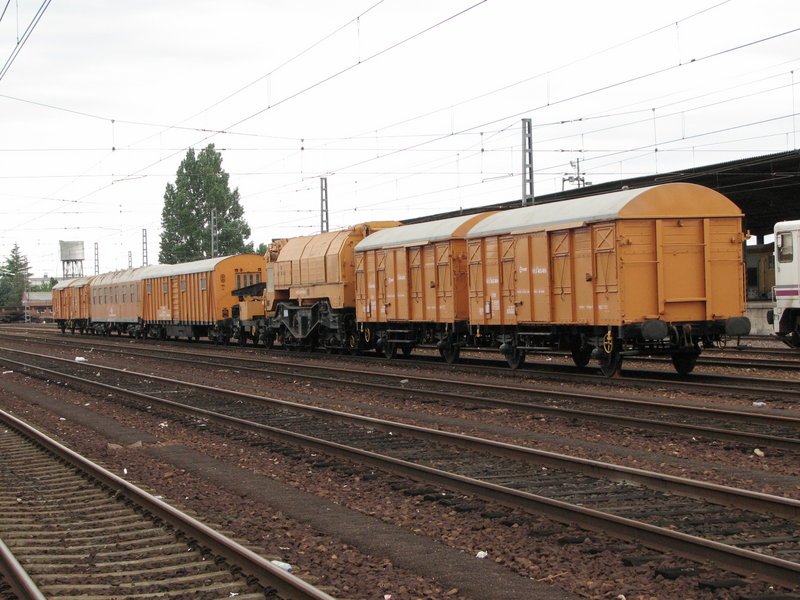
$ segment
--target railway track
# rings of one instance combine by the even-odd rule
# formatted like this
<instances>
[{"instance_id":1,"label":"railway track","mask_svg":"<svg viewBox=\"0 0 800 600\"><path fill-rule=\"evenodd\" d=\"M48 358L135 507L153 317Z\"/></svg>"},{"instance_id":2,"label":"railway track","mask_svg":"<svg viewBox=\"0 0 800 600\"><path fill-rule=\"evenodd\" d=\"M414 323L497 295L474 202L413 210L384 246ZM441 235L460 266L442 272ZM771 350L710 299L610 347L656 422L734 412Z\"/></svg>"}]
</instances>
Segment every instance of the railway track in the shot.
<instances>
[{"instance_id":1,"label":"railway track","mask_svg":"<svg viewBox=\"0 0 800 600\"><path fill-rule=\"evenodd\" d=\"M403 372L351 368L345 371L336 366L260 358L250 358L217 353L202 357L187 351L157 349L123 348L112 345L102 351L161 361L173 361L210 369L227 368L309 381L378 390L386 394L433 399L452 404L517 410L521 412L667 432L687 436L729 441L754 447L771 448L800 452L800 417L775 411L726 407L719 407L628 397L617 395L568 391L528 384L491 383L451 376L441 377Z\"/></svg>"},{"instance_id":2,"label":"railway track","mask_svg":"<svg viewBox=\"0 0 800 600\"><path fill-rule=\"evenodd\" d=\"M624 376L610 380L589 368L577 369L571 364L550 362L528 363L523 368L513 371L504 366L499 366L499 361L482 358L463 357L459 363L451 365L442 362L437 354L416 354L396 361L405 368L409 366L423 366L428 369L437 369L450 374L480 375L493 376L520 381L535 379L539 385L543 379L573 384L584 383L605 388L612 386L620 389L651 390L656 386L661 389L679 391L693 391L714 395L724 394L733 397L755 398L767 402L777 399L800 402L800 380L744 375L694 373L689 376L680 376L672 372L652 369L624 370ZM140 340L129 344L126 337L117 341L110 338L88 337L64 337L55 332L39 340L25 335L9 334L4 328L0 328L0 336L32 342L67 345L77 347L105 349L124 348L126 352L135 353L144 348L152 349L153 345ZM377 355L359 356L337 356L337 363L341 363L341 369L354 365L385 363L385 359ZM310 353L284 352L277 350L263 355L268 361L270 356L281 356L278 361L303 361L304 357L323 356ZM208 344L192 345L193 350L183 352L195 354L214 347ZM242 360L242 354L235 348L225 349L234 361ZM172 346L186 348L185 342L177 342Z\"/></svg>"},{"instance_id":3,"label":"railway track","mask_svg":"<svg viewBox=\"0 0 800 600\"><path fill-rule=\"evenodd\" d=\"M666 549L695 560L710 561L723 568L793 588L800 586L800 501L793 500L542 451L454 433L361 416L116 369L91 365L88 370L79 363L39 356L27 369L49 378L98 387L116 399L140 410L178 412L185 423L202 428L219 425L260 436L267 436L418 480L426 485L468 494L482 499L639 542L661 551Z\"/></svg>"},{"instance_id":4,"label":"railway track","mask_svg":"<svg viewBox=\"0 0 800 600\"><path fill-rule=\"evenodd\" d=\"M300 600L334 600L328 594L305 583L264 558L84 458L11 415L0 410L0 490L0 562L9 585L19 600L54 598L65 600L91 597L95 600L150 597L237 598L241 600L256 600L268 597Z\"/></svg>"},{"instance_id":5,"label":"railway track","mask_svg":"<svg viewBox=\"0 0 800 600\"><path fill-rule=\"evenodd\" d=\"M792 373L800 371L800 352L775 348L754 348L738 348L706 349L697 359L698 369L688 376L682 376L673 372L671 360L665 357L637 356L628 358L623 365L623 372L626 378L656 377L664 381L693 381L697 383L704 381L711 383L739 379L734 375L707 374L702 371L702 367L721 367L746 370L777 370ZM578 370L573 364L569 352L553 351L541 353L534 352L528 353L527 362L522 371L535 371L542 370L584 375L596 374L597 369L591 365ZM472 349L464 352L456 365L480 365L492 367L502 364L499 368L508 371L504 358L495 349ZM0 334L40 335L45 334L53 340L63 336L54 329L28 328L5 326L0 329ZM405 360L443 362L434 347L422 347ZM665 366L664 371L648 369L646 365ZM78 338L98 341L104 339L94 336ZM550 362L553 358L565 360L563 364Z\"/></svg>"}]
</instances>

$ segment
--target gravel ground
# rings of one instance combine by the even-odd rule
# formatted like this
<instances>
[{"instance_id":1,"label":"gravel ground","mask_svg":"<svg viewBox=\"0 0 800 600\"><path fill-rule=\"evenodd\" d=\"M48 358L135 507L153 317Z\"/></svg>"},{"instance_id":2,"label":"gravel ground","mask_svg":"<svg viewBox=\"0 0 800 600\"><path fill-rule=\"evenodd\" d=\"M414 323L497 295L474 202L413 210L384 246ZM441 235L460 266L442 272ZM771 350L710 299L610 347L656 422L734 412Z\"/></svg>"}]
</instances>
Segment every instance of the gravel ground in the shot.
<instances>
[{"instance_id":1,"label":"gravel ground","mask_svg":"<svg viewBox=\"0 0 800 600\"><path fill-rule=\"evenodd\" d=\"M11 373L0 376L0 407L38 425L119 474L126 468L130 479L272 557L295 565L298 573L343 598L492 598L503 598L501 590L522 584L524 593L506 598L624 598L628 600L731 599L770 592L769 586L757 583L728 590L700 587L709 580L727 577L714 569L672 580L658 574L659 569L693 564L603 536L486 505L473 499L451 498L438 490L423 490L409 482L292 448L229 437L218 431L199 432L164 417L127 409L101 399ZM795 477L798 463L776 456L756 457L745 449L709 450L706 444L660 440L650 444L637 432L617 432L619 451L604 459L639 467L672 468L684 475L695 470L705 479L728 478L734 465L743 480L762 471L778 490L780 477ZM552 419L530 419L515 438L531 446L531 436L541 436L535 447L598 458L604 430L557 423ZM371 400L368 393L356 394L340 390L325 406L356 401L374 404L373 410L430 410L431 405L396 399ZM514 434L509 425L521 426L515 415L450 407L451 419L467 416ZM270 380L270 392L293 394L310 391L304 384ZM351 517L321 518L334 509L369 521L348 532L339 527ZM656 558L624 567L622 558ZM409 536L429 544L416 546L408 542ZM553 585L537 593L535 583ZM485 560L474 558L478 551L488 552Z\"/></svg>"}]
</instances>

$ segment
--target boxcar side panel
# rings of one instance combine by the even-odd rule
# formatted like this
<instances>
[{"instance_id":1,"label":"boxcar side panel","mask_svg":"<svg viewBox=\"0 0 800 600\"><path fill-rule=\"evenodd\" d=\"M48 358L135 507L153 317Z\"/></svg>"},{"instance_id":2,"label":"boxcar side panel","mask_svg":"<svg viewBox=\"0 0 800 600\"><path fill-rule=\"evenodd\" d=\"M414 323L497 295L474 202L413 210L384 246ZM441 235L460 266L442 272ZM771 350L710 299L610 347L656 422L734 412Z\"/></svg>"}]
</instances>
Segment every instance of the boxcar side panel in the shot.
<instances>
[{"instance_id":1,"label":"boxcar side panel","mask_svg":"<svg viewBox=\"0 0 800 600\"><path fill-rule=\"evenodd\" d=\"M619 322L619 285L615 230L615 226L612 222L593 226L593 268L592 272L594 284L595 304L595 324L607 324Z\"/></svg>"},{"instance_id":2,"label":"boxcar side panel","mask_svg":"<svg viewBox=\"0 0 800 600\"><path fill-rule=\"evenodd\" d=\"M355 277L355 297L356 321L364 323L367 319L367 307L370 300L370 294L368 293L367 274L368 252L358 253L355 257L354 275ZM269 278L269 267L267 273Z\"/></svg>"},{"instance_id":3,"label":"boxcar side panel","mask_svg":"<svg viewBox=\"0 0 800 600\"><path fill-rule=\"evenodd\" d=\"M659 306L659 289L658 258L656 250L656 223L651 220L625 220L617 222L619 258L620 288L620 313L612 316L611 323L635 322L659 317L661 310Z\"/></svg>"},{"instance_id":4,"label":"boxcar side panel","mask_svg":"<svg viewBox=\"0 0 800 600\"><path fill-rule=\"evenodd\" d=\"M530 243L531 264L530 269L532 282L531 286L532 298L531 303L533 307L532 321L548 323L552 321L553 303L552 280L550 274L550 236L545 232L537 232L529 235Z\"/></svg>"},{"instance_id":5,"label":"boxcar side panel","mask_svg":"<svg viewBox=\"0 0 800 600\"><path fill-rule=\"evenodd\" d=\"M420 307L421 314L417 321L427 321L434 322L438 321L437 290L438 285L437 276L437 268L435 255L437 245L427 245L422 247L422 285L421 289L422 295L422 301Z\"/></svg>"},{"instance_id":6,"label":"boxcar side panel","mask_svg":"<svg viewBox=\"0 0 800 600\"><path fill-rule=\"evenodd\" d=\"M709 319L725 318L744 314L743 298L745 297L745 273L744 269L741 224L739 218L716 218L709 220L710 258L710 267L707 279L709 288L707 313Z\"/></svg>"},{"instance_id":7,"label":"boxcar side panel","mask_svg":"<svg viewBox=\"0 0 800 600\"><path fill-rule=\"evenodd\" d=\"M592 230L588 227L583 227L572 231L573 243L573 269L572 267L574 293L573 298L573 313L571 323L586 324L592 324L596 323L593 264L592 255L593 250L592 237Z\"/></svg>"},{"instance_id":8,"label":"boxcar side panel","mask_svg":"<svg viewBox=\"0 0 800 600\"><path fill-rule=\"evenodd\" d=\"M516 288L517 276L515 258L517 237L511 236L499 237L499 266L498 271L500 275L499 280L499 314L502 324L512 325L517 323L516 304Z\"/></svg>"},{"instance_id":9,"label":"boxcar side panel","mask_svg":"<svg viewBox=\"0 0 800 600\"><path fill-rule=\"evenodd\" d=\"M463 321L469 319L469 292L467 278L467 244L465 240L461 239L453 239L450 243L450 259L452 284L447 284L451 286L451 298L447 301L452 304L452 308L453 314L452 319L458 321Z\"/></svg>"},{"instance_id":10,"label":"boxcar side panel","mask_svg":"<svg viewBox=\"0 0 800 600\"><path fill-rule=\"evenodd\" d=\"M485 303L484 310L487 316L487 323L497 325L503 324L503 316L501 302L502 293L501 286L500 245L499 238L494 236L483 239L484 245L483 251L484 271L484 291Z\"/></svg>"},{"instance_id":11,"label":"boxcar side panel","mask_svg":"<svg viewBox=\"0 0 800 600\"><path fill-rule=\"evenodd\" d=\"M485 291L485 279L484 270L485 262L483 259L484 240L480 239L467 241L468 271L469 305L469 318L472 325L486 325L490 314L488 311L488 302Z\"/></svg>"},{"instance_id":12,"label":"boxcar side panel","mask_svg":"<svg viewBox=\"0 0 800 600\"><path fill-rule=\"evenodd\" d=\"M551 269L552 311L553 323L566 323L570 322L574 313L573 307L574 301L573 297L572 238L569 230L550 232Z\"/></svg>"}]
</instances>

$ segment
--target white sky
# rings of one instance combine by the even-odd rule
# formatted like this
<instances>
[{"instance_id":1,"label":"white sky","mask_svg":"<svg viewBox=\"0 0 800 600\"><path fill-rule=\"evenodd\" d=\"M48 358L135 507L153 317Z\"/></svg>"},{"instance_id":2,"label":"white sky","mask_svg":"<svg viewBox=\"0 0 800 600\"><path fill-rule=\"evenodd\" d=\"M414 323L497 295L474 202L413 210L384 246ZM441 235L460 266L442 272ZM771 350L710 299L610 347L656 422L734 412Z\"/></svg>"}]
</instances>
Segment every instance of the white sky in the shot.
<instances>
[{"instance_id":1,"label":"white sky","mask_svg":"<svg viewBox=\"0 0 800 600\"><path fill-rule=\"evenodd\" d=\"M677 0L655 3L632 0L548 2L529 0L141 0L137 2L21 0L0 1L6 9L0 27L0 259L4 259L16 241L31 263L33 276L61 274L58 240L85 241L84 274L94 274L94 244L99 244L99 271L104 272L142 263L142 236L147 229L149 263L157 262L163 194L190 146L199 150L212 141L221 152L232 188L238 188L254 243L319 231L319 176L327 176L331 229L369 220L394 220L521 198L521 118L533 119L535 194L561 191L565 173L575 173L569 162L579 159L587 181L598 183L796 148L800 117L800 4L795 0ZM42 7L45 11L24 45L17 43Z\"/></svg>"}]
</instances>

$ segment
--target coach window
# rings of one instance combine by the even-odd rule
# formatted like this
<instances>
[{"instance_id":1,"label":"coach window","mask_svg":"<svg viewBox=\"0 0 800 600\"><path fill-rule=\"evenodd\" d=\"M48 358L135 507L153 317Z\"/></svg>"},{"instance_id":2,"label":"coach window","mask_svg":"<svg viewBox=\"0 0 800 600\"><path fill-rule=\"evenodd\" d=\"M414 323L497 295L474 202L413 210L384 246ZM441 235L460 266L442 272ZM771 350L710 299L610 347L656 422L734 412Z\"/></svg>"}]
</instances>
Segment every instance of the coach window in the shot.
<instances>
[{"instance_id":1,"label":"coach window","mask_svg":"<svg viewBox=\"0 0 800 600\"><path fill-rule=\"evenodd\" d=\"M792 232L784 232L778 234L777 240L778 252L778 262L783 263L792 262L793 258L793 237Z\"/></svg>"},{"instance_id":2,"label":"coach window","mask_svg":"<svg viewBox=\"0 0 800 600\"><path fill-rule=\"evenodd\" d=\"M151 295L152 293L152 285L149 281L146 285L146 293L147 295Z\"/></svg>"},{"instance_id":3,"label":"coach window","mask_svg":"<svg viewBox=\"0 0 800 600\"><path fill-rule=\"evenodd\" d=\"M125 304L126 302L126 298L127 288L126 286L122 286L122 304Z\"/></svg>"},{"instance_id":4,"label":"coach window","mask_svg":"<svg viewBox=\"0 0 800 600\"><path fill-rule=\"evenodd\" d=\"M119 286L115 286L114 289L114 303L117 304L119 303Z\"/></svg>"},{"instance_id":5,"label":"coach window","mask_svg":"<svg viewBox=\"0 0 800 600\"><path fill-rule=\"evenodd\" d=\"M109 288L105 287L103 289L103 304L107 304L108 302L108 289Z\"/></svg>"},{"instance_id":6,"label":"coach window","mask_svg":"<svg viewBox=\"0 0 800 600\"><path fill-rule=\"evenodd\" d=\"M167 281L163 281L162 284L162 292L163 294L167 294L168 290L168 285Z\"/></svg>"},{"instance_id":7,"label":"coach window","mask_svg":"<svg viewBox=\"0 0 800 600\"><path fill-rule=\"evenodd\" d=\"M187 280L183 279L181 281L181 292L186 292L186 281Z\"/></svg>"},{"instance_id":8,"label":"coach window","mask_svg":"<svg viewBox=\"0 0 800 600\"><path fill-rule=\"evenodd\" d=\"M130 302L133 303L136 301L135 296L135 289L136 291L135 285L132 284L130 287Z\"/></svg>"},{"instance_id":9,"label":"coach window","mask_svg":"<svg viewBox=\"0 0 800 600\"><path fill-rule=\"evenodd\" d=\"M200 280L200 289L201 291L205 291L207 288L207 282L206 277L201 277Z\"/></svg>"}]
</instances>

